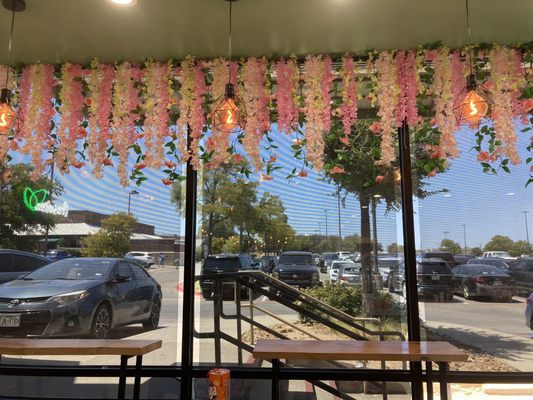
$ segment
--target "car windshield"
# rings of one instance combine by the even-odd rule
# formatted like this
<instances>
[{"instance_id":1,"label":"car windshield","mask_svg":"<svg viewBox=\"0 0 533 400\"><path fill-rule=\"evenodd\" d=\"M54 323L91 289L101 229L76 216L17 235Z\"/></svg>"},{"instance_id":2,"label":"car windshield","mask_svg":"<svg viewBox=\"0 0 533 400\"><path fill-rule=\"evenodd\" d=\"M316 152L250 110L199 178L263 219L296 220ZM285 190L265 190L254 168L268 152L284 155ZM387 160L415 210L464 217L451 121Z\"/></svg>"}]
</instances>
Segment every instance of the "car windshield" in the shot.
<instances>
[{"instance_id":1,"label":"car windshield","mask_svg":"<svg viewBox=\"0 0 533 400\"><path fill-rule=\"evenodd\" d=\"M63 280L96 280L104 278L108 273L113 261L108 260L74 259L66 259L49 264L23 277L24 280L54 280L58 279Z\"/></svg>"},{"instance_id":2,"label":"car windshield","mask_svg":"<svg viewBox=\"0 0 533 400\"><path fill-rule=\"evenodd\" d=\"M389 268L394 266L398 266L399 262L399 260L395 259L388 260L382 259L378 259L378 267L380 267Z\"/></svg>"},{"instance_id":3,"label":"car windshield","mask_svg":"<svg viewBox=\"0 0 533 400\"><path fill-rule=\"evenodd\" d=\"M491 254L495 257L505 257L510 258L510 256L508 252L502 251L495 251Z\"/></svg>"},{"instance_id":4,"label":"car windshield","mask_svg":"<svg viewBox=\"0 0 533 400\"><path fill-rule=\"evenodd\" d=\"M342 272L345 274L359 274L360 272L358 267L352 266L347 266L349 267L344 267L342 268Z\"/></svg>"},{"instance_id":5,"label":"car windshield","mask_svg":"<svg viewBox=\"0 0 533 400\"><path fill-rule=\"evenodd\" d=\"M473 275L501 275L503 272L496 267L492 266L471 266L470 268L471 270Z\"/></svg>"},{"instance_id":6,"label":"car windshield","mask_svg":"<svg viewBox=\"0 0 533 400\"><path fill-rule=\"evenodd\" d=\"M213 270L235 270L240 268L240 263L238 257L234 257L218 258L213 257L211 258L207 258L204 265L204 271Z\"/></svg>"},{"instance_id":7,"label":"car windshield","mask_svg":"<svg viewBox=\"0 0 533 400\"><path fill-rule=\"evenodd\" d=\"M312 256L311 255L307 255L303 254L305 255L281 255L280 260L279 258L278 264L295 264L308 265L313 264Z\"/></svg>"},{"instance_id":8,"label":"car windshield","mask_svg":"<svg viewBox=\"0 0 533 400\"><path fill-rule=\"evenodd\" d=\"M338 255L335 253L327 253L323 254L323 259L326 260L336 260L338 259Z\"/></svg>"}]
</instances>

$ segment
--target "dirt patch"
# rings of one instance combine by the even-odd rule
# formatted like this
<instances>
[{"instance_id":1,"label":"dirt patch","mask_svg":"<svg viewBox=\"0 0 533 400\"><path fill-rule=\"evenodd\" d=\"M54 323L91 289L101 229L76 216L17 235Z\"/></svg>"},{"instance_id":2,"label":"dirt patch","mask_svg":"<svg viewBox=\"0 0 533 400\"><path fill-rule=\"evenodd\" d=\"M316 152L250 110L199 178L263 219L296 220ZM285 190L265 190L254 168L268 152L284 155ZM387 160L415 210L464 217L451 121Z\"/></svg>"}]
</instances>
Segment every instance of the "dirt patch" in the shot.
<instances>
[{"instance_id":1,"label":"dirt patch","mask_svg":"<svg viewBox=\"0 0 533 400\"><path fill-rule=\"evenodd\" d=\"M459 342L449 337L442 335L428 329L427 334L427 340L434 341L446 341L458 347L467 353L469 357L469 362L454 362L450 363L450 370L471 371L496 372L515 372L519 370L511 366L500 359ZM314 325L310 324L294 323L297 327L314 335L319 339L326 340L346 340L345 336L322 325L316 324ZM293 340L302 339L312 339L310 336L294 328L280 323L269 327L273 330L284 335ZM277 338L266 332L254 328L254 340L263 339L274 339ZM402 363L400 362L386 362L386 369L402 369ZM372 361L365 364L367 368L381 368L381 363ZM251 339L250 331L246 331L243 335L243 341L250 343ZM346 363L355 366L361 363Z\"/></svg>"}]
</instances>

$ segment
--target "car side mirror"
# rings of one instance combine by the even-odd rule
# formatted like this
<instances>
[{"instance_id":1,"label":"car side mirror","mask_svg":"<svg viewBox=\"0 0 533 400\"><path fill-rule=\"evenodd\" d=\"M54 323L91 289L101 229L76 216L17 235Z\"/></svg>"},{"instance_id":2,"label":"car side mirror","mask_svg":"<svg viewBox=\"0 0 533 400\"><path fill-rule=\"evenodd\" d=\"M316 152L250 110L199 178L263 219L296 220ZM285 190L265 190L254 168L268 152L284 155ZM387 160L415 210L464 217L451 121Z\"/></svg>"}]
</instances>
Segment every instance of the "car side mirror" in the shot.
<instances>
[{"instance_id":1,"label":"car side mirror","mask_svg":"<svg viewBox=\"0 0 533 400\"><path fill-rule=\"evenodd\" d=\"M131 277L122 275L120 274L116 274L115 277L115 282L127 282L131 280Z\"/></svg>"}]
</instances>

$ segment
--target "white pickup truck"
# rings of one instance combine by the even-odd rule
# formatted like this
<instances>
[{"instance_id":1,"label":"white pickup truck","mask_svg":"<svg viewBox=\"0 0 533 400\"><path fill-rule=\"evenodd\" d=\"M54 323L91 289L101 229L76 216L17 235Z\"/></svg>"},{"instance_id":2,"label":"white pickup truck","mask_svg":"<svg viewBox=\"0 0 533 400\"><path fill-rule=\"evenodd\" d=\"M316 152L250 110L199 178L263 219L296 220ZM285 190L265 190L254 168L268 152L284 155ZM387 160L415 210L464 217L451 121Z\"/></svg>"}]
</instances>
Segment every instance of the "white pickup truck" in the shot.
<instances>
[{"instance_id":1,"label":"white pickup truck","mask_svg":"<svg viewBox=\"0 0 533 400\"><path fill-rule=\"evenodd\" d=\"M482 257L485 258L500 258L508 260L514 260L517 258L510 256L511 255L507 252L505 251L486 251L488 252L484 252Z\"/></svg>"}]
</instances>

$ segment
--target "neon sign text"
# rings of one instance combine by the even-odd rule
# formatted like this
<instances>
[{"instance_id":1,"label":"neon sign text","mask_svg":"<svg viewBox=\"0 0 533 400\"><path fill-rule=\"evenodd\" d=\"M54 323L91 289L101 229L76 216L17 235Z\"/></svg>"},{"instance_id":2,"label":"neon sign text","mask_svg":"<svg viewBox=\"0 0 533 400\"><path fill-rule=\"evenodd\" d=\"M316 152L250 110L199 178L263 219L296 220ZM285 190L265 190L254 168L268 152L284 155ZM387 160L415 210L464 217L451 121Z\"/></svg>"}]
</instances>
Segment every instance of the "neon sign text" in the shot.
<instances>
[{"instance_id":1,"label":"neon sign text","mask_svg":"<svg viewBox=\"0 0 533 400\"><path fill-rule=\"evenodd\" d=\"M49 193L47 190L43 189L34 190L26 186L23 193L23 200L25 205L30 211L34 212L39 211L48 214L59 215L67 217L69 208L67 202L63 202L62 204L53 204L49 201L45 201L49 197Z\"/></svg>"}]
</instances>

